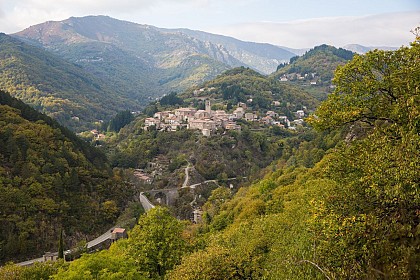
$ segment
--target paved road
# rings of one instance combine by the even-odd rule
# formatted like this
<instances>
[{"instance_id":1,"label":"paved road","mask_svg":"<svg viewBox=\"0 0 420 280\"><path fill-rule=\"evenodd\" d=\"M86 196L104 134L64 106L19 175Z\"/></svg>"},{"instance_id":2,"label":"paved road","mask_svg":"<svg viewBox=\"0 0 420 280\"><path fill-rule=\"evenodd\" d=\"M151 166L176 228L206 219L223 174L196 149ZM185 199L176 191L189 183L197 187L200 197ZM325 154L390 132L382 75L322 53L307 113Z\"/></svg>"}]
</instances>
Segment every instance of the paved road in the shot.
<instances>
[{"instance_id":1,"label":"paved road","mask_svg":"<svg viewBox=\"0 0 420 280\"><path fill-rule=\"evenodd\" d=\"M139 196L140 200L140 202L142 205L145 211L146 212L147 212L151 209L155 207L148 199L144 194L144 192L141 192Z\"/></svg>"},{"instance_id":2,"label":"paved road","mask_svg":"<svg viewBox=\"0 0 420 280\"><path fill-rule=\"evenodd\" d=\"M86 246L89 249L109 239L111 239L112 235L111 231L115 228L115 226L106 231L105 233L98 237L93 240L89 241ZM22 262L18 263L16 263L16 265L21 266L26 266L31 265L37 262L44 262L44 257L39 257L41 258L38 258ZM52 254L58 255L58 253L56 252Z\"/></svg>"},{"instance_id":3,"label":"paved road","mask_svg":"<svg viewBox=\"0 0 420 280\"><path fill-rule=\"evenodd\" d=\"M44 257L42 257L40 258L34 259L18 263L15 265L22 266L28 266L34 264L36 262L42 262L44 261Z\"/></svg>"},{"instance_id":4,"label":"paved road","mask_svg":"<svg viewBox=\"0 0 420 280\"><path fill-rule=\"evenodd\" d=\"M110 229L100 236L91 241L90 240L87 244L87 249L89 249L109 239L111 239L112 235L112 231L115 227L110 228Z\"/></svg>"},{"instance_id":5,"label":"paved road","mask_svg":"<svg viewBox=\"0 0 420 280\"><path fill-rule=\"evenodd\" d=\"M185 169L185 175L186 173L185 179L183 183L182 188L185 188L189 186L187 185L189 181L189 174L190 164L188 161L188 164L186 168Z\"/></svg>"}]
</instances>

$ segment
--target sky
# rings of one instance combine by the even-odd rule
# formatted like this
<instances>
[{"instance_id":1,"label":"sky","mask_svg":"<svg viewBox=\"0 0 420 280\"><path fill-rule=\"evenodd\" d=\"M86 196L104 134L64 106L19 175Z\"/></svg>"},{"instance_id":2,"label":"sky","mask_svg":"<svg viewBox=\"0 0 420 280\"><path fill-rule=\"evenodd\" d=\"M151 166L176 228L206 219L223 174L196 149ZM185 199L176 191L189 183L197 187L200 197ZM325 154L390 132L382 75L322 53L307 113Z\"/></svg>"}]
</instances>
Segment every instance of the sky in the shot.
<instances>
[{"instance_id":1,"label":"sky","mask_svg":"<svg viewBox=\"0 0 420 280\"><path fill-rule=\"evenodd\" d=\"M336 46L343 46L347 44L359 44L367 46L391 46L396 47L409 44L415 36L409 31L420 25L420 0L290 0L286 1L282 0L0 0L0 31L9 34L20 31L30 26L52 20L63 20L72 16L105 15L124 20L166 28L186 28L230 36L246 41L262 42L294 48L308 48L324 43Z\"/></svg>"}]
</instances>

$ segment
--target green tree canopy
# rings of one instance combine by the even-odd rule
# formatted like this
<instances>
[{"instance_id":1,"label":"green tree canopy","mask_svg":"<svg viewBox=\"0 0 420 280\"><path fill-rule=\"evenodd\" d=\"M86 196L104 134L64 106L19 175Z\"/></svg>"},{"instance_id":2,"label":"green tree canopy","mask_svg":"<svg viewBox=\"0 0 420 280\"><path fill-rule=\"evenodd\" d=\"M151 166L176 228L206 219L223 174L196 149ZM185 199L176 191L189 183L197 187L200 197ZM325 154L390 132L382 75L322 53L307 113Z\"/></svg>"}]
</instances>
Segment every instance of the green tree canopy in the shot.
<instances>
[{"instance_id":1,"label":"green tree canopy","mask_svg":"<svg viewBox=\"0 0 420 280\"><path fill-rule=\"evenodd\" d=\"M167 208L157 207L152 209L145 215L141 217L137 226L133 228L129 236L129 243L128 252L138 265L140 270L146 273L151 279L162 279L166 272L171 269L177 264L180 263L181 259L187 248L186 242L181 235L184 228L183 223L172 216Z\"/></svg>"},{"instance_id":2,"label":"green tree canopy","mask_svg":"<svg viewBox=\"0 0 420 280\"><path fill-rule=\"evenodd\" d=\"M419 184L420 156L420 59L420 42L418 37L409 47L403 47L396 51L372 51L363 56L357 56L348 64L338 70L334 81L337 86L336 90L318 109L310 121L314 126L323 129L351 125L347 143L330 156L325 174L337 183L336 187L317 204L317 214L315 218L315 229L321 263L339 278L378 279L416 279L420 277L420 231L419 222L420 188Z\"/></svg>"}]
</instances>

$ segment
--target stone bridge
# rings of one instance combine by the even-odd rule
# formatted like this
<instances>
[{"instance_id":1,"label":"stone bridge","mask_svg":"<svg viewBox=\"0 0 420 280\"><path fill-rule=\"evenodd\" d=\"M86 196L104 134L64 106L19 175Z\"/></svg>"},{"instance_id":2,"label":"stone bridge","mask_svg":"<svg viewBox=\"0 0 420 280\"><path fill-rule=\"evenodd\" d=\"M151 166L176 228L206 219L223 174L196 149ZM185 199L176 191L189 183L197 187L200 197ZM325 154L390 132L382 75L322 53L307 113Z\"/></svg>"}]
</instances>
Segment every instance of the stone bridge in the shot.
<instances>
[{"instance_id":1,"label":"stone bridge","mask_svg":"<svg viewBox=\"0 0 420 280\"><path fill-rule=\"evenodd\" d=\"M172 205L174 204L176 200L179 196L178 189L174 188L170 188L172 189L161 189L144 191L143 193L148 193L153 199L161 204Z\"/></svg>"}]
</instances>

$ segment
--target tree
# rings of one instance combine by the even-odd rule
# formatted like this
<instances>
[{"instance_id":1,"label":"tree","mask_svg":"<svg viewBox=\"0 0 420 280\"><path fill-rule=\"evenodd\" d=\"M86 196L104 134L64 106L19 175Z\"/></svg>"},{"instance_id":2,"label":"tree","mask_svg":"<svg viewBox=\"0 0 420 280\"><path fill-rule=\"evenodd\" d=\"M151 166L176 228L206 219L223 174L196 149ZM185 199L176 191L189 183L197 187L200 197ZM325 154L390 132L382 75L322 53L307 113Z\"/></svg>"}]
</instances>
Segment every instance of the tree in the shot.
<instances>
[{"instance_id":1,"label":"tree","mask_svg":"<svg viewBox=\"0 0 420 280\"><path fill-rule=\"evenodd\" d=\"M170 94L165 96L161 98L159 102L162 106L169 105L171 106L176 105L182 105L183 103L183 99L179 97L178 97L176 92L171 92Z\"/></svg>"},{"instance_id":2,"label":"tree","mask_svg":"<svg viewBox=\"0 0 420 280\"><path fill-rule=\"evenodd\" d=\"M184 226L182 222L171 216L168 208L159 207L155 207L146 214L141 217L137 226L135 226L129 235L129 242L128 251L130 256L134 259L140 270L146 273L151 279L162 279L168 270L172 269L176 264L180 263L182 255L187 251L187 246L186 241L182 238L182 233Z\"/></svg>"},{"instance_id":3,"label":"tree","mask_svg":"<svg viewBox=\"0 0 420 280\"><path fill-rule=\"evenodd\" d=\"M420 41L418 37L409 47L403 47L396 51L372 51L363 56L357 56L347 65L337 70L334 81L338 87L318 109L310 121L315 127L325 129L351 125L347 145L342 145L329 159L325 174L338 184L322 201L318 201L314 228L317 233L318 251L323 265L333 271L340 278L367 278L416 279L420 277L420 241L419 220L420 190L418 172L420 168L420 59Z\"/></svg>"},{"instance_id":4,"label":"tree","mask_svg":"<svg viewBox=\"0 0 420 280\"><path fill-rule=\"evenodd\" d=\"M130 111L122 111L118 113L117 114L111 121L110 121L108 126L108 130L111 131L119 132L120 129L134 120L134 117Z\"/></svg>"},{"instance_id":5,"label":"tree","mask_svg":"<svg viewBox=\"0 0 420 280\"><path fill-rule=\"evenodd\" d=\"M404 47L394 52L375 50L363 56L356 55L347 65L338 68L333 81L337 87L327 100L320 105L315 114L310 120L315 127L322 128L340 127L345 124L363 123L372 127L385 123L389 125L394 124L400 126L414 126L419 129L418 93L419 73L419 64L418 57L420 50L418 38L410 47Z\"/></svg>"},{"instance_id":6,"label":"tree","mask_svg":"<svg viewBox=\"0 0 420 280\"><path fill-rule=\"evenodd\" d=\"M53 279L67 280L92 279L104 280L111 279L122 279L139 280L148 279L136 268L134 261L125 254L127 247L127 240L119 240L119 241L111 245L110 249L91 254L84 254L78 259L70 262L69 266L59 270L52 278Z\"/></svg>"},{"instance_id":7,"label":"tree","mask_svg":"<svg viewBox=\"0 0 420 280\"><path fill-rule=\"evenodd\" d=\"M59 243L58 250L58 257L59 259L63 259L64 257L64 248L63 235L63 231L61 228L60 233Z\"/></svg>"}]
</instances>

